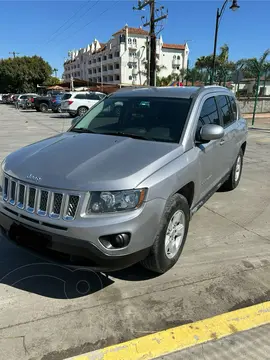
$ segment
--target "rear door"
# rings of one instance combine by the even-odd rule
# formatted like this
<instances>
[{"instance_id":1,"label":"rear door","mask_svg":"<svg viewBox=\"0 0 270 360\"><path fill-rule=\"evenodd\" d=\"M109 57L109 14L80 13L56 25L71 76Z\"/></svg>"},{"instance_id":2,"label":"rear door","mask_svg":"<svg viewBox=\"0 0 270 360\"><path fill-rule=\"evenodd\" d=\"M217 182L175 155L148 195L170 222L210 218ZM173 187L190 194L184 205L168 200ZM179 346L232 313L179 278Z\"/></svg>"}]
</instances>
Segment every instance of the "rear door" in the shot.
<instances>
[{"instance_id":1,"label":"rear door","mask_svg":"<svg viewBox=\"0 0 270 360\"><path fill-rule=\"evenodd\" d=\"M217 95L216 98L217 103L221 121L221 124L224 128L224 136L219 142L219 146L218 150L219 154L219 162L215 165L220 167L221 178L225 176L230 172L235 161L239 150L237 147L236 130L237 113L234 112L232 106L229 96L225 95Z\"/></svg>"}]
</instances>

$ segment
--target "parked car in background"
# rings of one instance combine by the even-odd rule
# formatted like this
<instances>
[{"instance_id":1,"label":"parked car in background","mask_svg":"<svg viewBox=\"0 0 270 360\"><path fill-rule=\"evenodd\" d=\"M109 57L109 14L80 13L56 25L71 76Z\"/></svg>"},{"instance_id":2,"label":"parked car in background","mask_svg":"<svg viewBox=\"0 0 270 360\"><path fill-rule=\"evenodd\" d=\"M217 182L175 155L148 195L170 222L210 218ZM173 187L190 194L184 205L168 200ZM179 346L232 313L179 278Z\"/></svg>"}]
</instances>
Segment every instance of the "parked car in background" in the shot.
<instances>
[{"instance_id":1,"label":"parked car in background","mask_svg":"<svg viewBox=\"0 0 270 360\"><path fill-rule=\"evenodd\" d=\"M70 92L64 94L62 100L61 104L61 108L62 112L66 112L70 114L69 115L73 117L77 116L81 116L86 113L89 109L99 101L106 97L106 94L99 92Z\"/></svg>"},{"instance_id":2,"label":"parked car in background","mask_svg":"<svg viewBox=\"0 0 270 360\"><path fill-rule=\"evenodd\" d=\"M46 95L48 96L40 96L34 99L34 105L35 109L39 112L46 112L50 109L52 109L52 100L54 96L58 96L63 95L63 92L53 93L51 92Z\"/></svg>"},{"instance_id":3,"label":"parked car in background","mask_svg":"<svg viewBox=\"0 0 270 360\"><path fill-rule=\"evenodd\" d=\"M37 94L33 93L29 93L25 94L22 94L15 96L15 102L14 102L16 107L19 108L24 106L26 100L31 97L33 98L38 96Z\"/></svg>"}]
</instances>

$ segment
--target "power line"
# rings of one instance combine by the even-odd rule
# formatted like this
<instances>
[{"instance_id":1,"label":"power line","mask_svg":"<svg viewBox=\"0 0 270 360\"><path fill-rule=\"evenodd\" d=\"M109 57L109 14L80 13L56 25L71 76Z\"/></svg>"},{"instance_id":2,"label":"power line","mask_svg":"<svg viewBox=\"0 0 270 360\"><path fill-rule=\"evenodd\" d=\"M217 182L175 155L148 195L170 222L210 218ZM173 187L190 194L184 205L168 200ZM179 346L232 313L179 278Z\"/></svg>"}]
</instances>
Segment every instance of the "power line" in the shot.
<instances>
[{"instance_id":1,"label":"power line","mask_svg":"<svg viewBox=\"0 0 270 360\"><path fill-rule=\"evenodd\" d=\"M14 52L10 52L8 53L13 55L13 58L17 57L15 56L21 53L17 52L13 51Z\"/></svg>"},{"instance_id":2,"label":"power line","mask_svg":"<svg viewBox=\"0 0 270 360\"><path fill-rule=\"evenodd\" d=\"M97 0L94 4L87 9L80 17L75 20L66 28L61 32L56 35L56 37L60 35L62 33L66 31L74 24L88 13L92 8L98 4L101 0ZM47 44L51 42L53 40L52 37L55 34L62 28L63 28L65 24L67 24L69 20L75 16L76 14L80 12L82 8L81 8L59 28L58 29L58 30L53 33L50 38L46 43ZM90 2L92 1L90 0L88 0L86 5Z\"/></svg>"},{"instance_id":3,"label":"power line","mask_svg":"<svg viewBox=\"0 0 270 360\"><path fill-rule=\"evenodd\" d=\"M117 0L113 1L113 4L103 11L98 15L94 17L94 20L92 20L87 23L76 31L77 32L72 33L69 37L61 40L62 41L64 41L71 38L71 37L75 35L86 27L90 24L94 22L101 16L113 7L116 6L114 5L118 3L122 0Z\"/></svg>"}]
</instances>

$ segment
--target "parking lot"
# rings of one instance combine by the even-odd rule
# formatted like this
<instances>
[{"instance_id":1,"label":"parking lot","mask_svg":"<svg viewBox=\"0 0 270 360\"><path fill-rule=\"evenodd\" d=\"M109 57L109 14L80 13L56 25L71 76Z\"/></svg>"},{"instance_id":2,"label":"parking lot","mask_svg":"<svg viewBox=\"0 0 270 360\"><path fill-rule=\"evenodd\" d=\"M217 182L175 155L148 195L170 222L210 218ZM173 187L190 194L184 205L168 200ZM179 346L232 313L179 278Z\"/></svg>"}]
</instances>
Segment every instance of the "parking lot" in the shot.
<instances>
[{"instance_id":1,"label":"parking lot","mask_svg":"<svg viewBox=\"0 0 270 360\"><path fill-rule=\"evenodd\" d=\"M119 272L108 274L94 273L87 269L74 271L31 255L2 238L0 242L0 358L17 359L29 359L58 360L179 325L185 324L264 301L270 300L270 128L263 128L250 130L242 178L239 187L234 191L229 193L217 192L194 217L191 223L189 234L182 256L174 268L162 276L155 276L138 265ZM20 111L9 105L0 104L0 163L8 153L25 145L56 134L69 128L72 119L64 114L40 113L30 110Z\"/></svg>"}]
</instances>

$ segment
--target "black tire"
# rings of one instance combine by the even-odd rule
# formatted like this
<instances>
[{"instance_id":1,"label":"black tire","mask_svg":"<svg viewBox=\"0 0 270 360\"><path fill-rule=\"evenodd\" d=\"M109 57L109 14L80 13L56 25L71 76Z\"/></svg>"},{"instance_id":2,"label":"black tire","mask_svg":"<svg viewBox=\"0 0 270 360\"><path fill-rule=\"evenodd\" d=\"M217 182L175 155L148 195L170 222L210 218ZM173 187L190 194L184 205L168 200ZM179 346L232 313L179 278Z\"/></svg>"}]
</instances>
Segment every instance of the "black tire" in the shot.
<instances>
[{"instance_id":1,"label":"black tire","mask_svg":"<svg viewBox=\"0 0 270 360\"><path fill-rule=\"evenodd\" d=\"M43 112L47 112L48 110L48 105L45 103L41 103L40 106L40 111Z\"/></svg>"},{"instance_id":2,"label":"black tire","mask_svg":"<svg viewBox=\"0 0 270 360\"><path fill-rule=\"evenodd\" d=\"M240 181L242 172L243 164L243 152L241 148L231 171L230 176L221 187L220 190L223 191L231 191L235 189L238 185ZM237 178L236 176L237 168L239 164L239 160L240 162L240 168Z\"/></svg>"},{"instance_id":3,"label":"black tire","mask_svg":"<svg viewBox=\"0 0 270 360\"><path fill-rule=\"evenodd\" d=\"M62 112L61 107L62 106L58 106L57 111L57 113L61 113Z\"/></svg>"},{"instance_id":4,"label":"black tire","mask_svg":"<svg viewBox=\"0 0 270 360\"><path fill-rule=\"evenodd\" d=\"M154 272L161 274L166 272L175 265L179 258L182 252L186 239L188 231L190 218L190 211L188 203L185 197L179 194L175 194L169 198L166 205L156 238L148 256L141 263L144 267ZM165 251L165 242L166 234L170 221L179 209L185 217L185 222L184 233L181 245L173 258L168 258Z\"/></svg>"},{"instance_id":5,"label":"black tire","mask_svg":"<svg viewBox=\"0 0 270 360\"><path fill-rule=\"evenodd\" d=\"M77 113L78 116L83 116L88 110L88 108L84 106L82 106L78 108Z\"/></svg>"}]
</instances>

